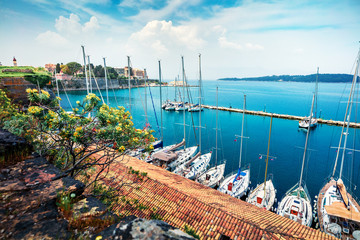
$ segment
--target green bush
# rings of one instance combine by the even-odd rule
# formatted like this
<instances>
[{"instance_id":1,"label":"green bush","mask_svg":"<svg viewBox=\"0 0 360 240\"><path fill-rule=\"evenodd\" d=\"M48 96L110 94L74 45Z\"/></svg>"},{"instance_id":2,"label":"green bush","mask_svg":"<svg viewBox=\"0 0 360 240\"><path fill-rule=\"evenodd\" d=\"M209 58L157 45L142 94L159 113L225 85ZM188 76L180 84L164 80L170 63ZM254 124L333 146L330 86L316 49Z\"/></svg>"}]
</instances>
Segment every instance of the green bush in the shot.
<instances>
[{"instance_id":1,"label":"green bush","mask_svg":"<svg viewBox=\"0 0 360 240\"><path fill-rule=\"evenodd\" d=\"M24 76L25 80L26 80L36 85L40 84L40 88L41 88L48 84L51 80L51 76L42 74L37 74L39 75L28 75Z\"/></svg>"}]
</instances>

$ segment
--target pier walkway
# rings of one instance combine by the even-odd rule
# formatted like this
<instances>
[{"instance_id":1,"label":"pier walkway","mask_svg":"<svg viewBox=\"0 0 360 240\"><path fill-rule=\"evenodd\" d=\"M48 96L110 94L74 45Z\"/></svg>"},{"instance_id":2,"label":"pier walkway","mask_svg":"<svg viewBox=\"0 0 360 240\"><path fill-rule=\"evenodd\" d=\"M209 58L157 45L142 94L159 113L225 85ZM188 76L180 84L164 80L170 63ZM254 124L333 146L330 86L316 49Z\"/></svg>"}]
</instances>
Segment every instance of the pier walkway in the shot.
<instances>
[{"instance_id":1,"label":"pier walkway","mask_svg":"<svg viewBox=\"0 0 360 240\"><path fill-rule=\"evenodd\" d=\"M274 118L279 118L291 120L295 120L299 121L304 119L305 117L291 115L283 114L272 113L261 111L259 111L245 110L245 114L262 116L266 117L270 117L272 114ZM333 125L337 126L341 126L343 125L343 121L326 120L319 118L318 119L318 123L321 124ZM222 111L235 112L242 113L243 109L232 108L228 107L218 107L218 110ZM360 123L357 123L351 122L349 126L352 128L360 128ZM203 108L212 109L217 109L217 107L215 106L206 105L202 105Z\"/></svg>"}]
</instances>

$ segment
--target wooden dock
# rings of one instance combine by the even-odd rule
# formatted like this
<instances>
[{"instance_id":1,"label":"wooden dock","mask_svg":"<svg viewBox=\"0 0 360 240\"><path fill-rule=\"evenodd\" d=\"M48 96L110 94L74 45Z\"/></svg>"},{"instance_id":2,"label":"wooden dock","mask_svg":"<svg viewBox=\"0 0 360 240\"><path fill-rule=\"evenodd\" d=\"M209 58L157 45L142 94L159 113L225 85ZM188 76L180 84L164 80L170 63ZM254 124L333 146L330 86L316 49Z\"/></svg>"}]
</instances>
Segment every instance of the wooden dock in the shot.
<instances>
[{"instance_id":1,"label":"wooden dock","mask_svg":"<svg viewBox=\"0 0 360 240\"><path fill-rule=\"evenodd\" d=\"M291 120L295 120L299 121L304 119L305 117L291 115L283 114L272 113L261 111L259 111L245 110L245 114L262 116L266 117L270 117L271 115L275 118L279 118ZM343 121L326 120L318 118L318 123L321 124L325 124L330 125L341 126L343 125ZM218 110L232 112L243 113L243 109L232 108L228 107L218 107ZM360 123L357 123L351 122L349 126L352 128L360 128ZM217 109L217 107L216 106L202 105L203 108L212 109Z\"/></svg>"}]
</instances>

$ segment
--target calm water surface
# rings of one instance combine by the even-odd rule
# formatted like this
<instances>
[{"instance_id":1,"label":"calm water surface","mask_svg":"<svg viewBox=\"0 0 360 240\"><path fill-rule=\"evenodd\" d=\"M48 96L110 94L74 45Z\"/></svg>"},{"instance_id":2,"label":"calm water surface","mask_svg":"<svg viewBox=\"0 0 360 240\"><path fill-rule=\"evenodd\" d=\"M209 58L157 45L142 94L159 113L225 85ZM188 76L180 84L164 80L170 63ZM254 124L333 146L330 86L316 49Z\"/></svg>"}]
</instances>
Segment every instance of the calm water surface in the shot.
<instances>
[{"instance_id":1,"label":"calm water surface","mask_svg":"<svg viewBox=\"0 0 360 240\"><path fill-rule=\"evenodd\" d=\"M209 105L216 105L216 87L218 86L218 98L219 106L238 108L243 108L244 93L246 95L246 108L250 110L264 110L270 112L302 116L309 115L314 87L314 83L274 82L267 82L203 81L203 103ZM287 190L299 181L306 132L298 129L298 121L279 119L273 119L270 149L270 155L275 157L269 163L268 173L272 174L277 193L277 200L281 199ZM310 134L309 143L304 173L304 178L312 200L322 187L332 171L337 150L331 147L337 147L340 136L341 128L333 126L319 125ZM242 166L250 165L252 187L264 180L265 156L261 160L258 154L266 154L267 148L270 118L266 117L247 115L244 122L245 138L243 149ZM219 111L218 116L219 125L218 140L218 162L226 160L226 174L236 171L239 164L240 139L237 137L241 132L242 114ZM160 137L157 125L161 123L160 96L160 87L151 87L151 95L147 87L147 104L145 104L145 88L131 89L131 112L134 118L134 123L137 128L143 128L145 124L145 108L147 108L147 116L156 137ZM318 96L317 115L325 119L343 120L350 87L350 84L338 83L320 83ZM162 111L164 139L164 144L169 145L180 141L184 138L183 113ZM359 174L360 162L359 153L346 151L343 178L348 188L359 198L360 192L357 187L360 183ZM202 119L202 152L215 151L216 141L216 111L206 109L201 113ZM195 145L199 139L199 113L193 113L185 112L187 146ZM129 109L129 89L109 91L110 106L120 105ZM82 91L68 92L69 99L74 106L77 100L82 100L86 92ZM163 99L174 99L175 92L173 87L162 87ZM360 143L359 137L351 129L348 139L348 147L353 149L353 143ZM198 101L198 88L190 88L191 95L194 100ZM70 109L66 96L62 94L62 107ZM359 115L354 109L352 120ZM211 164L215 164L215 155L214 153ZM101 91L105 99L105 91ZM189 84L197 84L195 81ZM154 109L156 110L156 119Z\"/></svg>"}]
</instances>

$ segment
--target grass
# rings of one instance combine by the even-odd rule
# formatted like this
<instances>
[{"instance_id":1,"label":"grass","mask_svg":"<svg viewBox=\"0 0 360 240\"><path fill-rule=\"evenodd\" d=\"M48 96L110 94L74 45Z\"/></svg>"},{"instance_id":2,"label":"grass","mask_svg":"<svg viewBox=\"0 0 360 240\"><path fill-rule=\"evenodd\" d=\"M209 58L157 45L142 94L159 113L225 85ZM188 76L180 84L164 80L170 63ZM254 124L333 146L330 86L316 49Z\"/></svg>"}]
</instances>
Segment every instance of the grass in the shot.
<instances>
[{"instance_id":1,"label":"grass","mask_svg":"<svg viewBox=\"0 0 360 240\"><path fill-rule=\"evenodd\" d=\"M28 81L34 84L39 84L41 88L42 87L46 85L48 85L51 80L51 74L48 72L43 68L42 67L36 68L29 66L21 66L17 67L11 66L0 66L0 80L1 78L10 77L23 77ZM10 69L21 70L27 69L32 70L32 73L20 72L4 72L2 71L6 69Z\"/></svg>"},{"instance_id":2,"label":"grass","mask_svg":"<svg viewBox=\"0 0 360 240\"><path fill-rule=\"evenodd\" d=\"M49 76L52 75L43 68L36 68L29 66L20 66L16 67L12 66L0 66L0 77L20 77L36 75L43 76ZM25 69L29 69L33 71L33 73L14 72L3 72L4 69L17 69L21 70Z\"/></svg>"}]
</instances>

